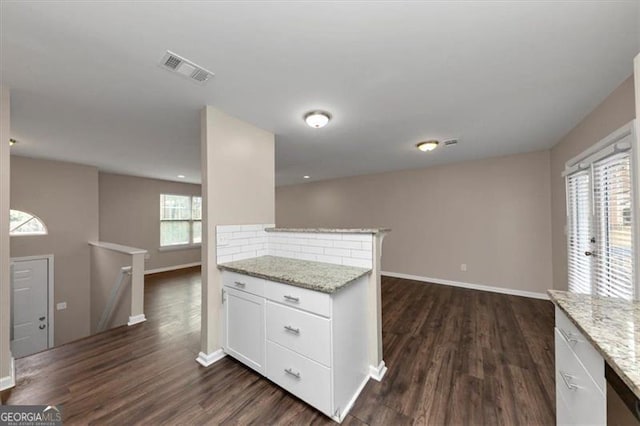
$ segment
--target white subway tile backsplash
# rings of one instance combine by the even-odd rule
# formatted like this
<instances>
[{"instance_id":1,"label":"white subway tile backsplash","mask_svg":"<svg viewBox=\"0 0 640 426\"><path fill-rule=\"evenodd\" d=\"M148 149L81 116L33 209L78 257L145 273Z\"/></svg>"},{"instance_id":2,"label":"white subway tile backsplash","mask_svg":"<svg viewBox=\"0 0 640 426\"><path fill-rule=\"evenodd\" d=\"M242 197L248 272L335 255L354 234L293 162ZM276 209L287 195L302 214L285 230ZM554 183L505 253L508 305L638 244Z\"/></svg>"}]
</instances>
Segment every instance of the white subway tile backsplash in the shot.
<instances>
[{"instance_id":1,"label":"white subway tile backsplash","mask_svg":"<svg viewBox=\"0 0 640 426\"><path fill-rule=\"evenodd\" d=\"M329 247L333 247L334 243L334 241L330 240L310 239L306 240L306 244L310 246Z\"/></svg>"},{"instance_id":2,"label":"white subway tile backsplash","mask_svg":"<svg viewBox=\"0 0 640 426\"><path fill-rule=\"evenodd\" d=\"M348 266L360 267L365 268L371 268L372 266L371 260L362 259L358 259L345 257L343 259L343 265Z\"/></svg>"},{"instance_id":3,"label":"white subway tile backsplash","mask_svg":"<svg viewBox=\"0 0 640 426\"><path fill-rule=\"evenodd\" d=\"M351 253L349 249L333 248L325 248L324 252L325 252L326 255L337 256L344 256L348 257L352 254Z\"/></svg>"},{"instance_id":4,"label":"white subway tile backsplash","mask_svg":"<svg viewBox=\"0 0 640 426\"><path fill-rule=\"evenodd\" d=\"M349 257L361 259L371 259L372 257L372 253L371 251L361 250L352 250L350 251L350 255Z\"/></svg>"},{"instance_id":5,"label":"white subway tile backsplash","mask_svg":"<svg viewBox=\"0 0 640 426\"><path fill-rule=\"evenodd\" d=\"M337 248L354 249L361 249L363 244L359 241L335 241L334 243L333 241L333 246Z\"/></svg>"},{"instance_id":6,"label":"white subway tile backsplash","mask_svg":"<svg viewBox=\"0 0 640 426\"><path fill-rule=\"evenodd\" d=\"M249 238L256 237L258 232L254 231L241 231L239 232L233 232L232 234L232 239Z\"/></svg>"},{"instance_id":7,"label":"white subway tile backsplash","mask_svg":"<svg viewBox=\"0 0 640 426\"><path fill-rule=\"evenodd\" d=\"M300 252L302 253L297 253L297 258L299 259L313 261L317 261L317 255L315 254Z\"/></svg>"},{"instance_id":8,"label":"white subway tile backsplash","mask_svg":"<svg viewBox=\"0 0 640 426\"><path fill-rule=\"evenodd\" d=\"M342 234L342 239L346 241L352 241L371 242L373 238L372 234Z\"/></svg>"},{"instance_id":9,"label":"white subway tile backsplash","mask_svg":"<svg viewBox=\"0 0 640 426\"><path fill-rule=\"evenodd\" d=\"M265 228L275 226L271 225L223 225L217 227L217 242L222 238L228 242L223 246L219 246L217 251L218 263L221 263L268 255L345 265L371 268L373 263L372 254L372 248L373 236L368 234L310 233L283 232L273 233L264 231Z\"/></svg>"},{"instance_id":10,"label":"white subway tile backsplash","mask_svg":"<svg viewBox=\"0 0 640 426\"><path fill-rule=\"evenodd\" d=\"M301 247L300 245L300 250L302 253L313 254L324 254L324 248L322 247L316 247L312 246L302 245Z\"/></svg>"},{"instance_id":11,"label":"white subway tile backsplash","mask_svg":"<svg viewBox=\"0 0 640 426\"><path fill-rule=\"evenodd\" d=\"M317 261L322 262L335 264L342 265L342 257L338 256L322 255L317 255Z\"/></svg>"}]
</instances>

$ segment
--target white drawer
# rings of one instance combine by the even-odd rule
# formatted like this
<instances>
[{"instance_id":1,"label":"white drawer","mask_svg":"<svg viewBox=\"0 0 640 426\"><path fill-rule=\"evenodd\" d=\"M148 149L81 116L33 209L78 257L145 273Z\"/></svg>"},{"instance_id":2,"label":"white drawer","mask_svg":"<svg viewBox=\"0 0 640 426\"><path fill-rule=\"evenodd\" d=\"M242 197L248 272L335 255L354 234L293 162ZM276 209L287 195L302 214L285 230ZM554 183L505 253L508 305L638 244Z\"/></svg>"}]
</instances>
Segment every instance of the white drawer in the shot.
<instances>
[{"instance_id":1,"label":"white drawer","mask_svg":"<svg viewBox=\"0 0 640 426\"><path fill-rule=\"evenodd\" d=\"M330 369L306 358L273 342L267 341L267 377L272 381L324 413L331 416L331 390Z\"/></svg>"},{"instance_id":2,"label":"white drawer","mask_svg":"<svg viewBox=\"0 0 640 426\"><path fill-rule=\"evenodd\" d=\"M603 393L606 386L606 382L604 372L604 360L598 352L564 313L556 306L556 327L560 334L561 340L565 342L572 350Z\"/></svg>"},{"instance_id":3,"label":"white drawer","mask_svg":"<svg viewBox=\"0 0 640 426\"><path fill-rule=\"evenodd\" d=\"M244 291L259 296L264 296L264 292L265 280L247 275L237 273L228 271L223 271L222 276L222 281L224 286Z\"/></svg>"},{"instance_id":4,"label":"white drawer","mask_svg":"<svg viewBox=\"0 0 640 426\"><path fill-rule=\"evenodd\" d=\"M555 333L557 410L568 410L568 413L557 411L557 422L570 420L573 424L584 425L606 425L606 399L605 394L592 379L564 339L560 332L556 328Z\"/></svg>"},{"instance_id":5,"label":"white drawer","mask_svg":"<svg viewBox=\"0 0 640 426\"><path fill-rule=\"evenodd\" d=\"M265 288L265 295L267 299L300 309L301 309L327 317L330 317L331 311L331 297L329 294L302 288L296 286L268 281L266 281Z\"/></svg>"},{"instance_id":6,"label":"white drawer","mask_svg":"<svg viewBox=\"0 0 640 426\"><path fill-rule=\"evenodd\" d=\"M266 331L267 339L272 341L329 367L331 366L331 320L313 314L268 301L266 313Z\"/></svg>"}]
</instances>

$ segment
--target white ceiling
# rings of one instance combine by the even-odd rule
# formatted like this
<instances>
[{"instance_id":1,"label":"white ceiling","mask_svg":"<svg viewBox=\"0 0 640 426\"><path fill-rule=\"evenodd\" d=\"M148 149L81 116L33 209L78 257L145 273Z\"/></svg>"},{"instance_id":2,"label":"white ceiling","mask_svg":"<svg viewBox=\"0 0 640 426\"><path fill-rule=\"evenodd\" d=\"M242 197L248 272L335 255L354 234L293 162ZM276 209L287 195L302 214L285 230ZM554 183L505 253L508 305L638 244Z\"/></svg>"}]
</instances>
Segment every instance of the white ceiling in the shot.
<instances>
[{"instance_id":1,"label":"white ceiling","mask_svg":"<svg viewBox=\"0 0 640 426\"><path fill-rule=\"evenodd\" d=\"M21 142L12 149L19 155L57 159L95 165L106 171L174 180L182 173L188 182L199 182L199 110L206 104L212 105L276 134L277 184L301 183L305 174L314 180L430 165L542 149L552 146L632 72L632 61L640 46L638 1L602 2L310 2L1 2L1 81L12 88L12 135ZM168 48L217 74L204 88L168 72L156 65ZM325 129L308 129L301 118L306 111L319 108L329 110L335 117ZM461 137L461 144L422 154L413 147L420 139Z\"/></svg>"}]
</instances>

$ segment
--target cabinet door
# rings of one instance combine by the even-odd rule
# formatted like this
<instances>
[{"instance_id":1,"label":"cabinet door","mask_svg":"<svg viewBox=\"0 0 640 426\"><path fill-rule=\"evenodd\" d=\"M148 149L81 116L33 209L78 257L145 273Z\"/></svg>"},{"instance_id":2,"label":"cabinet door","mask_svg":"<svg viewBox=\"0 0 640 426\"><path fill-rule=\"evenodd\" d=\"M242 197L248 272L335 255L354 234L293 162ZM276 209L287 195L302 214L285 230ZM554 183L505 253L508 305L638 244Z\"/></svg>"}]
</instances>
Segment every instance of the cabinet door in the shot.
<instances>
[{"instance_id":1,"label":"cabinet door","mask_svg":"<svg viewBox=\"0 0 640 426\"><path fill-rule=\"evenodd\" d=\"M265 300L261 297L225 287L223 298L223 347L226 353L262 374L265 372Z\"/></svg>"}]
</instances>

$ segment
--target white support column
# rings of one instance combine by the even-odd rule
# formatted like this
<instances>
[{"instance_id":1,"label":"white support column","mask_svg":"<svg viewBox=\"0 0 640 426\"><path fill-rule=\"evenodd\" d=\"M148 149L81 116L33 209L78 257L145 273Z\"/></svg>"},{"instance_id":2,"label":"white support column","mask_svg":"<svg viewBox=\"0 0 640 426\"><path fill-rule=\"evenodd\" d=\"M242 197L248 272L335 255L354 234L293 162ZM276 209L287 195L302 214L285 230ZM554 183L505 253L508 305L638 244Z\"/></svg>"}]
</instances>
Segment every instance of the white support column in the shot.
<instances>
[{"instance_id":1,"label":"white support column","mask_svg":"<svg viewBox=\"0 0 640 426\"><path fill-rule=\"evenodd\" d=\"M380 232L373 235L373 264L372 271L369 278L369 291L368 310L369 314L368 323L370 328L368 329L369 338L370 375L374 380L381 381L387 370L383 357L382 328L381 293L381 273L382 267L381 263L382 253L382 243L386 233Z\"/></svg>"},{"instance_id":2,"label":"white support column","mask_svg":"<svg viewBox=\"0 0 640 426\"><path fill-rule=\"evenodd\" d=\"M216 263L216 225L227 225L270 223L275 223L275 146L274 135L240 120L212 107L208 106L201 113L201 164L203 207L202 259L202 306L201 351L196 361L206 367L225 356L222 349L221 332L221 275Z\"/></svg>"},{"instance_id":3,"label":"white support column","mask_svg":"<svg viewBox=\"0 0 640 426\"><path fill-rule=\"evenodd\" d=\"M10 148L9 144L10 134L10 89L5 86L0 86L0 391L15 386L15 372L10 347L10 257L9 234L10 186Z\"/></svg>"}]
</instances>

